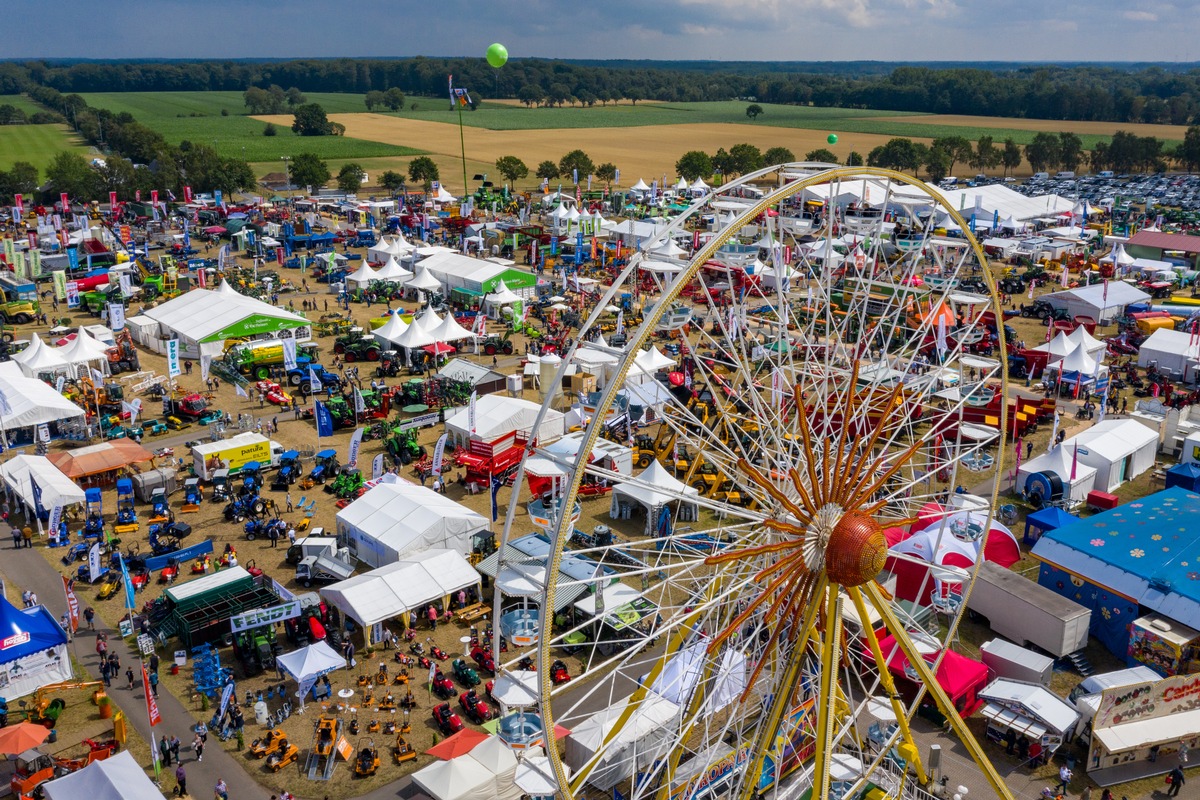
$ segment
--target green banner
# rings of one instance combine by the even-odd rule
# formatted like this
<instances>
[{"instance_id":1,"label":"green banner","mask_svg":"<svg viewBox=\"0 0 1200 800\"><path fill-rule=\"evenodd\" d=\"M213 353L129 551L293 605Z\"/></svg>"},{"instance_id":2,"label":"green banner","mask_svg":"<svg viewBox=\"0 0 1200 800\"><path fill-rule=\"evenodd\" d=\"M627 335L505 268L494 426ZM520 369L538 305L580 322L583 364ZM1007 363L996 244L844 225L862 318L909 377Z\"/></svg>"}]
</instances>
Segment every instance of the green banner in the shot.
<instances>
[{"instance_id":1,"label":"green banner","mask_svg":"<svg viewBox=\"0 0 1200 800\"><path fill-rule=\"evenodd\" d=\"M15 252L14 241L10 238L6 238L4 241L4 252L6 260L10 264L15 264Z\"/></svg>"},{"instance_id":2,"label":"green banner","mask_svg":"<svg viewBox=\"0 0 1200 800\"><path fill-rule=\"evenodd\" d=\"M55 270L52 274L54 293L55 298L61 301L66 300L66 271L60 270Z\"/></svg>"},{"instance_id":3,"label":"green banner","mask_svg":"<svg viewBox=\"0 0 1200 800\"><path fill-rule=\"evenodd\" d=\"M41 274L41 256L40 251L35 249L29 252L30 277L33 279L37 279Z\"/></svg>"},{"instance_id":4,"label":"green banner","mask_svg":"<svg viewBox=\"0 0 1200 800\"><path fill-rule=\"evenodd\" d=\"M15 252L11 261L13 269L14 275L18 280L26 280L25 269L25 257L23 252Z\"/></svg>"}]
</instances>

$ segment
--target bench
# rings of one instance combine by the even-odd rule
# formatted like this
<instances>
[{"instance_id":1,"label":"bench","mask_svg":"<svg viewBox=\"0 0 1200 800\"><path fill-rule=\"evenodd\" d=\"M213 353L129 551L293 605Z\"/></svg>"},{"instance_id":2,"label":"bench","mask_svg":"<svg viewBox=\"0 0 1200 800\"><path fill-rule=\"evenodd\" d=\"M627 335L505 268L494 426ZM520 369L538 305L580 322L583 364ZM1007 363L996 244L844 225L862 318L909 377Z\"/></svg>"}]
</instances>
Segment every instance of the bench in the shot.
<instances>
[{"instance_id":1,"label":"bench","mask_svg":"<svg viewBox=\"0 0 1200 800\"><path fill-rule=\"evenodd\" d=\"M477 603L467 606L456 612L455 616L458 621L465 624L470 624L490 614L491 608L480 602Z\"/></svg>"}]
</instances>

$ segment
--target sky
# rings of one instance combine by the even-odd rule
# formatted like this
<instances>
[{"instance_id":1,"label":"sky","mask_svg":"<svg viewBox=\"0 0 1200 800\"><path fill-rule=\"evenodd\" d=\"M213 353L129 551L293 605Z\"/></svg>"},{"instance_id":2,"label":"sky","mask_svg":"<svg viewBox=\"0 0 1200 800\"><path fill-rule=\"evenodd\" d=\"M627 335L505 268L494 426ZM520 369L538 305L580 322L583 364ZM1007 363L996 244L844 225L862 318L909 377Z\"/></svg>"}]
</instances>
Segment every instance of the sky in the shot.
<instances>
[{"instance_id":1,"label":"sky","mask_svg":"<svg viewBox=\"0 0 1200 800\"><path fill-rule=\"evenodd\" d=\"M1200 61L1200 19L1195 2L1126 4L1108 0L1079 1L1007 0L996 3L962 0L581 0L525 0L521 2L462 0L344 3L310 0L88 0L6 0L6 24L0 32L2 58L177 58L482 56L489 42L504 42L512 57L821 61L835 60L932 61Z\"/></svg>"}]
</instances>

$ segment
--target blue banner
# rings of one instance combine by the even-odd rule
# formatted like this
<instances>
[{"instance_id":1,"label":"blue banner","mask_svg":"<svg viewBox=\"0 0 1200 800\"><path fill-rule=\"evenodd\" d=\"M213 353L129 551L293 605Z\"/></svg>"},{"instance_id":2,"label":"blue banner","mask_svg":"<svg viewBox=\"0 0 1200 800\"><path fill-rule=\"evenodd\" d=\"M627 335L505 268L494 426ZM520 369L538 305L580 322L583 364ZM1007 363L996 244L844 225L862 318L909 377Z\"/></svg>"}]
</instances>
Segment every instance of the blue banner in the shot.
<instances>
[{"instance_id":1,"label":"blue banner","mask_svg":"<svg viewBox=\"0 0 1200 800\"><path fill-rule=\"evenodd\" d=\"M118 553L118 560L125 588L126 598L126 607L132 611L135 607L135 592L129 572L123 558Z\"/></svg>"},{"instance_id":2,"label":"blue banner","mask_svg":"<svg viewBox=\"0 0 1200 800\"><path fill-rule=\"evenodd\" d=\"M42 504L42 491L31 471L30 476L31 488L35 506L35 512L38 517L43 517L45 514L45 510Z\"/></svg>"},{"instance_id":3,"label":"blue banner","mask_svg":"<svg viewBox=\"0 0 1200 800\"><path fill-rule=\"evenodd\" d=\"M214 190L214 202L218 207L223 205L223 194L221 190Z\"/></svg>"},{"instance_id":4,"label":"blue banner","mask_svg":"<svg viewBox=\"0 0 1200 800\"><path fill-rule=\"evenodd\" d=\"M150 571L158 570L169 566L169 562L174 561L179 564L183 564L188 561L213 552L213 545L211 540L207 539L203 542L166 554L145 559L146 568Z\"/></svg>"},{"instance_id":5,"label":"blue banner","mask_svg":"<svg viewBox=\"0 0 1200 800\"><path fill-rule=\"evenodd\" d=\"M584 239L582 231L578 231L576 238L575 263L577 267L581 265L583 260L583 255Z\"/></svg>"},{"instance_id":6,"label":"blue banner","mask_svg":"<svg viewBox=\"0 0 1200 800\"><path fill-rule=\"evenodd\" d=\"M499 512L498 503L498 493L504 482L498 477L493 477L491 485L491 500L492 522L498 521Z\"/></svg>"},{"instance_id":7,"label":"blue banner","mask_svg":"<svg viewBox=\"0 0 1200 800\"><path fill-rule=\"evenodd\" d=\"M317 433L318 437L332 436L334 431L332 417L325 404L319 401L314 403Z\"/></svg>"},{"instance_id":8,"label":"blue banner","mask_svg":"<svg viewBox=\"0 0 1200 800\"><path fill-rule=\"evenodd\" d=\"M68 248L67 253L71 270L75 271L79 269L79 254L77 248Z\"/></svg>"}]
</instances>

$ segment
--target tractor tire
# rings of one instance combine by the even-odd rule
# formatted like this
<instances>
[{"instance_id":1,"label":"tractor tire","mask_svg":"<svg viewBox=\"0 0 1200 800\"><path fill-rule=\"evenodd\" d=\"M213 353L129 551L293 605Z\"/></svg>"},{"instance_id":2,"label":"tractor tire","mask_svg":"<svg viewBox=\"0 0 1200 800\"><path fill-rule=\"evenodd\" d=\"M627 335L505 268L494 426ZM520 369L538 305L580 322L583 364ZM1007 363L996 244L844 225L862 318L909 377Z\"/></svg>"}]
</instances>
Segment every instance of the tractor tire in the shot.
<instances>
[{"instance_id":1,"label":"tractor tire","mask_svg":"<svg viewBox=\"0 0 1200 800\"><path fill-rule=\"evenodd\" d=\"M371 348L366 351L366 360L370 362L375 362L379 361L380 357L380 351L376 348Z\"/></svg>"},{"instance_id":2,"label":"tractor tire","mask_svg":"<svg viewBox=\"0 0 1200 800\"><path fill-rule=\"evenodd\" d=\"M289 374L288 378L288 382L291 386L296 387L301 386L303 379L303 375L298 372Z\"/></svg>"},{"instance_id":3,"label":"tractor tire","mask_svg":"<svg viewBox=\"0 0 1200 800\"><path fill-rule=\"evenodd\" d=\"M259 380L267 380L270 376L270 371L269 367L264 366L260 366L255 369L255 377Z\"/></svg>"},{"instance_id":4,"label":"tractor tire","mask_svg":"<svg viewBox=\"0 0 1200 800\"><path fill-rule=\"evenodd\" d=\"M22 325L29 323L31 319L30 315L23 313L17 313L14 318L14 323Z\"/></svg>"},{"instance_id":5,"label":"tractor tire","mask_svg":"<svg viewBox=\"0 0 1200 800\"><path fill-rule=\"evenodd\" d=\"M15 339L14 335L10 332L6 332L0 335L0 340L7 344L11 344ZM0 318L0 322L4 322L2 318Z\"/></svg>"},{"instance_id":6,"label":"tractor tire","mask_svg":"<svg viewBox=\"0 0 1200 800\"><path fill-rule=\"evenodd\" d=\"M265 512L266 508L266 504L262 499L258 499L252 506L252 510L256 516L261 516Z\"/></svg>"},{"instance_id":7,"label":"tractor tire","mask_svg":"<svg viewBox=\"0 0 1200 800\"><path fill-rule=\"evenodd\" d=\"M357 361L358 357L354 351L346 350L343 354L345 363L353 363Z\"/></svg>"},{"instance_id":8,"label":"tractor tire","mask_svg":"<svg viewBox=\"0 0 1200 800\"><path fill-rule=\"evenodd\" d=\"M377 366L374 371L375 378L385 378L385 369L381 366Z\"/></svg>"},{"instance_id":9,"label":"tractor tire","mask_svg":"<svg viewBox=\"0 0 1200 800\"><path fill-rule=\"evenodd\" d=\"M257 533L250 532L246 534L246 537L248 541L255 541L257 537Z\"/></svg>"},{"instance_id":10,"label":"tractor tire","mask_svg":"<svg viewBox=\"0 0 1200 800\"><path fill-rule=\"evenodd\" d=\"M6 325L9 324L9 319L6 313L0 311L0 324ZM6 341L12 341L11 335Z\"/></svg>"},{"instance_id":11,"label":"tractor tire","mask_svg":"<svg viewBox=\"0 0 1200 800\"><path fill-rule=\"evenodd\" d=\"M692 487L702 493L707 490L707 485L705 481L701 480L697 480L693 482Z\"/></svg>"},{"instance_id":12,"label":"tractor tire","mask_svg":"<svg viewBox=\"0 0 1200 800\"><path fill-rule=\"evenodd\" d=\"M335 354L342 354L345 352L346 348L344 343L335 343L333 350Z\"/></svg>"},{"instance_id":13,"label":"tractor tire","mask_svg":"<svg viewBox=\"0 0 1200 800\"><path fill-rule=\"evenodd\" d=\"M1042 320L1048 324L1051 314L1051 312L1045 309L1041 309L1037 314L1038 318Z\"/></svg>"},{"instance_id":14,"label":"tractor tire","mask_svg":"<svg viewBox=\"0 0 1200 800\"><path fill-rule=\"evenodd\" d=\"M638 464L639 468L644 469L649 467L654 459L649 455L644 455L639 457Z\"/></svg>"},{"instance_id":15,"label":"tractor tire","mask_svg":"<svg viewBox=\"0 0 1200 800\"><path fill-rule=\"evenodd\" d=\"M306 588L310 588L312 584L311 580L306 578L303 582L303 586Z\"/></svg>"},{"instance_id":16,"label":"tractor tire","mask_svg":"<svg viewBox=\"0 0 1200 800\"><path fill-rule=\"evenodd\" d=\"M506 341L503 346L503 354L508 355L512 355L514 351L514 346L511 341Z\"/></svg>"},{"instance_id":17,"label":"tractor tire","mask_svg":"<svg viewBox=\"0 0 1200 800\"><path fill-rule=\"evenodd\" d=\"M486 355L491 356L496 355L497 351L495 344L490 343L485 345L483 349L485 354Z\"/></svg>"}]
</instances>

